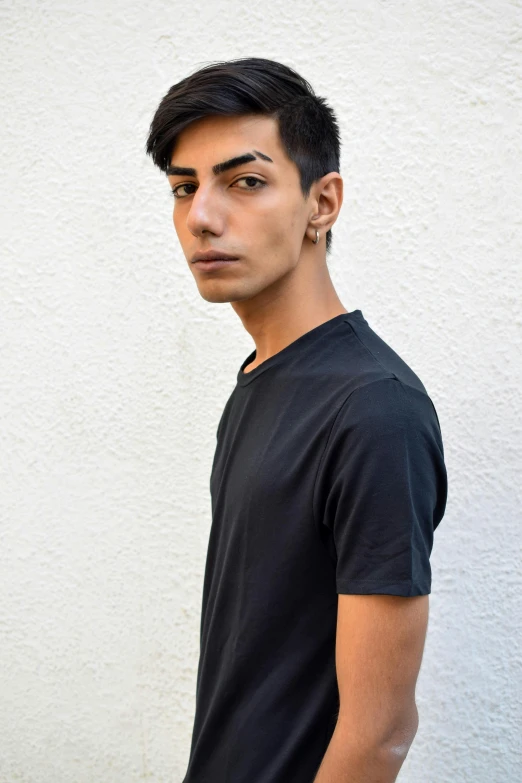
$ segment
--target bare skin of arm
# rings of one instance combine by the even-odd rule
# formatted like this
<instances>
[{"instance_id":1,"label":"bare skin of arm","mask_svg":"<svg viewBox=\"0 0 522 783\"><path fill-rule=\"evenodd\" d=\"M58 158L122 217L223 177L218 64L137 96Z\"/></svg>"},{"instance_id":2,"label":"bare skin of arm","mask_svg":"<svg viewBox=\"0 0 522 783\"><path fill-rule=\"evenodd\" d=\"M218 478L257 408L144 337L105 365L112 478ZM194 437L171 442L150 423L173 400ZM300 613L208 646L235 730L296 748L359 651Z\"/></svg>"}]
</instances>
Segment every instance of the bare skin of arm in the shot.
<instances>
[{"instance_id":1,"label":"bare skin of arm","mask_svg":"<svg viewBox=\"0 0 522 783\"><path fill-rule=\"evenodd\" d=\"M340 701L340 709L336 727L313 783L394 783L415 736L418 726L418 715L415 699L415 688L423 654L428 622L429 596L404 597L385 595L349 595L339 594L336 639L336 667Z\"/></svg>"}]
</instances>

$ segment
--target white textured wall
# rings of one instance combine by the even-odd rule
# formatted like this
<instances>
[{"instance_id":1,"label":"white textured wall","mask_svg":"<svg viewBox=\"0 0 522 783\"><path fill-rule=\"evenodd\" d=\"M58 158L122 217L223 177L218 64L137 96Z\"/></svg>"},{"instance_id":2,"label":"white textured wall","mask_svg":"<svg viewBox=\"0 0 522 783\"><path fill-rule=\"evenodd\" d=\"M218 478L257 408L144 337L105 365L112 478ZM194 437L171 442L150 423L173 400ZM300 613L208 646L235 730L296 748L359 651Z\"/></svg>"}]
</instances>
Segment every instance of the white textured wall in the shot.
<instances>
[{"instance_id":1,"label":"white textured wall","mask_svg":"<svg viewBox=\"0 0 522 783\"><path fill-rule=\"evenodd\" d=\"M0 783L179 783L186 768L193 719L202 581L210 518L209 478L217 423L241 362L254 346L230 306L203 302L178 246L171 220L172 202L166 181L143 151L148 125L159 100L172 84L208 61L253 55L275 58L297 68L337 110L342 126L345 203L334 233L330 270L345 307L362 310L369 323L420 375L437 407L443 434L450 485L447 513L436 535L429 632L418 687L420 728L399 779L405 783L516 783L522 776L520 510L520 279L522 193L522 4L514 0L333 1L197 2L98 0L67 2L4 0L0 8L2 254L0 268L1 405L0 650Z\"/></svg>"}]
</instances>

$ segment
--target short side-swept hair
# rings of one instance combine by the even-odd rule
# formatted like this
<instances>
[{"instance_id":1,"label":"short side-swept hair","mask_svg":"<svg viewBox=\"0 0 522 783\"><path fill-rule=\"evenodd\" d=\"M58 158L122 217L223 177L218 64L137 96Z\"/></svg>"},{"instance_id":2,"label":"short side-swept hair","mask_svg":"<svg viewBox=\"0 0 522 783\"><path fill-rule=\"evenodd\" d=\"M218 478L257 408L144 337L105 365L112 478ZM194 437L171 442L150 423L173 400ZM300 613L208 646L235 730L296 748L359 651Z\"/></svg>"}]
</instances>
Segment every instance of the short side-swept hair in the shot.
<instances>
[{"instance_id":1,"label":"short side-swept hair","mask_svg":"<svg viewBox=\"0 0 522 783\"><path fill-rule=\"evenodd\" d=\"M146 144L146 152L160 170L167 172L177 137L190 123L208 116L233 116L249 114L269 115L277 119L282 144L288 156L297 166L300 173L300 183L304 198L308 197L312 183L331 171L340 172L340 131L334 112L321 97L316 96L310 84L291 68L278 62L261 58L242 58L234 60L213 63L202 68L171 87L161 101L152 120ZM326 233L326 248L328 253L331 243L331 229Z\"/></svg>"}]
</instances>

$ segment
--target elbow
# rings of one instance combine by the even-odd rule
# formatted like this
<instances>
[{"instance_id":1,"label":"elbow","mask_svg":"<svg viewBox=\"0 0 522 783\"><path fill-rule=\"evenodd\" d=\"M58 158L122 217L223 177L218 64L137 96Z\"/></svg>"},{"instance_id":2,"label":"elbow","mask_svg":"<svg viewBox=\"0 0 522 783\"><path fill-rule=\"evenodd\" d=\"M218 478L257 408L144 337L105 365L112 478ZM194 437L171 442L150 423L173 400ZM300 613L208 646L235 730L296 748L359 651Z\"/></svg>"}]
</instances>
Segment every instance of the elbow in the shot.
<instances>
[{"instance_id":1,"label":"elbow","mask_svg":"<svg viewBox=\"0 0 522 783\"><path fill-rule=\"evenodd\" d=\"M364 724L359 720L355 722L342 716L338 719L337 731L346 743L351 746L356 745L384 757L404 760L413 742L417 732L419 723L418 711L415 703L391 719L381 723L376 719Z\"/></svg>"},{"instance_id":2,"label":"elbow","mask_svg":"<svg viewBox=\"0 0 522 783\"><path fill-rule=\"evenodd\" d=\"M395 758L404 760L413 742L417 732L419 724L418 708L414 704L407 716L403 716L401 720L394 724L387 737L381 745L385 752Z\"/></svg>"}]
</instances>

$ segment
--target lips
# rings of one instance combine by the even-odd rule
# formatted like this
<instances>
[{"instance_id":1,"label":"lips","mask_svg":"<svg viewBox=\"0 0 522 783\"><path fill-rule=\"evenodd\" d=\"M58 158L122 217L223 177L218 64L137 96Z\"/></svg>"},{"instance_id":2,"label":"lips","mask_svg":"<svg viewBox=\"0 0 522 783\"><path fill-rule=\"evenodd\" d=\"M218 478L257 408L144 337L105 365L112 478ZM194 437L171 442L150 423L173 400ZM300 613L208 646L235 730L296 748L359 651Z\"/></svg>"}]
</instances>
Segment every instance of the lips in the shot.
<instances>
[{"instance_id":1,"label":"lips","mask_svg":"<svg viewBox=\"0 0 522 783\"><path fill-rule=\"evenodd\" d=\"M198 261L207 262L220 260L223 261L228 261L239 260L235 257L230 255L219 251L209 250L210 251L196 253L193 257L191 261L193 263L200 262Z\"/></svg>"}]
</instances>

